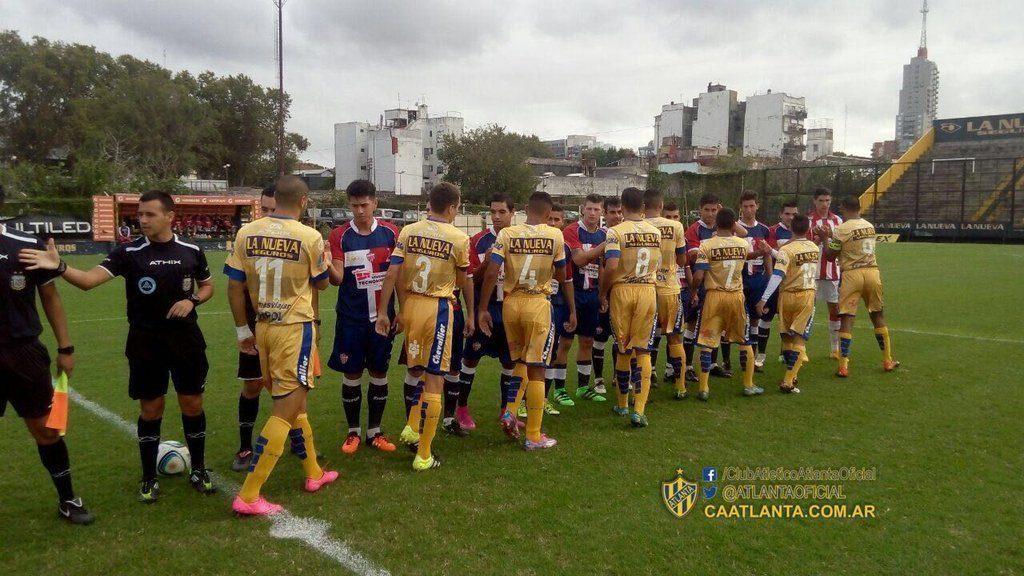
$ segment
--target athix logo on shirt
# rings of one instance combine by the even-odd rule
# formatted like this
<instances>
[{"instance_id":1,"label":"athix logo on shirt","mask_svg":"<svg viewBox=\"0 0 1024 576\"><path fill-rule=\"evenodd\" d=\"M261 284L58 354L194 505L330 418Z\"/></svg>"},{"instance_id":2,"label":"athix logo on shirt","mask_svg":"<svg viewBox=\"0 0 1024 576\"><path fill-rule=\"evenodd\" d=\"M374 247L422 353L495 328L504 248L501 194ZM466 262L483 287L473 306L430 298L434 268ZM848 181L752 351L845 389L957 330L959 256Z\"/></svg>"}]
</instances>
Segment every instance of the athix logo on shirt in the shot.
<instances>
[{"instance_id":1,"label":"athix logo on shirt","mask_svg":"<svg viewBox=\"0 0 1024 576\"><path fill-rule=\"evenodd\" d=\"M149 263L150 266L169 265L181 265L183 261L179 260L151 260Z\"/></svg>"}]
</instances>

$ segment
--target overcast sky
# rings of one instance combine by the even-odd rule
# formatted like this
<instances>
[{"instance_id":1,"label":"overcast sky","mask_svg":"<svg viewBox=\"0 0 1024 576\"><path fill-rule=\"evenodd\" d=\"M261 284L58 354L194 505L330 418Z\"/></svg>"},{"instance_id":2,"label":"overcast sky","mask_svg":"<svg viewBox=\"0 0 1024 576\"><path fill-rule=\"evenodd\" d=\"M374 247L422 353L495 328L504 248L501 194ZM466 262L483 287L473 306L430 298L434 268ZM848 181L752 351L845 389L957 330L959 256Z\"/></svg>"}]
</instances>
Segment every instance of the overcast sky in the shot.
<instances>
[{"instance_id":1,"label":"overcast sky","mask_svg":"<svg viewBox=\"0 0 1024 576\"><path fill-rule=\"evenodd\" d=\"M285 87L294 100L288 129L302 133L312 142L306 158L333 167L333 123L354 120L376 121L383 109L425 100L434 115L451 110L463 115L468 129L493 122L549 140L571 133L596 135L599 140L634 148L653 139L653 118L668 101L690 101L711 82L723 83L743 97L769 89L805 97L810 119L833 119L837 149L867 155L874 140L892 139L902 67L916 52L920 31L920 2L881 0L854 2L733 0L497 1L288 0L285 6ZM115 54L128 53L179 70L243 73L266 85L276 85L274 5L271 0L4 0L0 6L0 27L59 41L86 43ZM1020 29L1020 0L934 0L930 5L928 48L940 71L939 118L1024 111L1024 36Z\"/></svg>"}]
</instances>

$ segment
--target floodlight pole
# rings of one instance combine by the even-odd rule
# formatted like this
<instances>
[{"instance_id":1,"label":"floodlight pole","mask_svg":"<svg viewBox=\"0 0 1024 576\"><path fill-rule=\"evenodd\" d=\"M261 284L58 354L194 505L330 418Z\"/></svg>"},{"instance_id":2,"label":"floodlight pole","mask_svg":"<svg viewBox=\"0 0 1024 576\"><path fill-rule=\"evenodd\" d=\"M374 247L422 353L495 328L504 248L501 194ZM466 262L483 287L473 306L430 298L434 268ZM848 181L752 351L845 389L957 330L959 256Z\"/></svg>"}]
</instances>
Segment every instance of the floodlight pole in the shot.
<instances>
[{"instance_id":1,"label":"floodlight pole","mask_svg":"<svg viewBox=\"0 0 1024 576\"><path fill-rule=\"evenodd\" d=\"M285 0L272 0L277 8L277 51L279 91L278 100L277 129L277 158L278 176L283 176L285 172L284 131L284 99L283 76L283 14L282 10Z\"/></svg>"}]
</instances>

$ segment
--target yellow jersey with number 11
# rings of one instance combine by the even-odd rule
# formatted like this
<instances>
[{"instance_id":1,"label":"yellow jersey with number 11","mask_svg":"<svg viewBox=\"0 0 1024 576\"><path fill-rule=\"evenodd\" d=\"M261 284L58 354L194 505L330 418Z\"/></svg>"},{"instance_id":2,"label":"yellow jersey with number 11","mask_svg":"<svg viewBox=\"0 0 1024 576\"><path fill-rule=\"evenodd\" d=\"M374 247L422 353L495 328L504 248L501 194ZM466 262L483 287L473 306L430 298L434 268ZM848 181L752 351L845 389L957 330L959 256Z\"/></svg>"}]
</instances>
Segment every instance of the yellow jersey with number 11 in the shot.
<instances>
[{"instance_id":1,"label":"yellow jersey with number 11","mask_svg":"<svg viewBox=\"0 0 1024 576\"><path fill-rule=\"evenodd\" d=\"M402 264L401 273L398 279L398 284L410 293L438 298L454 299L456 287L456 269L466 270L469 265L469 236L450 223L429 218L405 226L400 232L391 256L391 265Z\"/></svg>"},{"instance_id":2,"label":"yellow jersey with number 11","mask_svg":"<svg viewBox=\"0 0 1024 576\"><path fill-rule=\"evenodd\" d=\"M819 246L809 239L795 239L788 242L778 250L774 270L785 275L779 289L783 292L795 292L816 289L821 251Z\"/></svg>"},{"instance_id":3,"label":"yellow jersey with number 11","mask_svg":"<svg viewBox=\"0 0 1024 576\"><path fill-rule=\"evenodd\" d=\"M875 249L877 234L872 224L863 218L855 218L844 222L833 230L833 238L841 244L839 259L840 269L844 271L862 268L877 267L875 256Z\"/></svg>"},{"instance_id":4,"label":"yellow jersey with number 11","mask_svg":"<svg viewBox=\"0 0 1024 576\"><path fill-rule=\"evenodd\" d=\"M618 265L608 280L612 286L619 284L656 284L658 270L661 265L661 247L662 235L660 230L646 220L626 220L608 230L605 247L605 258L619 258Z\"/></svg>"},{"instance_id":5,"label":"yellow jersey with number 11","mask_svg":"<svg viewBox=\"0 0 1024 576\"><path fill-rule=\"evenodd\" d=\"M739 291L743 289L742 274L747 257L751 251L749 242L744 238L733 236L722 237L716 235L701 242L698 250L698 254L694 266L694 270L704 270L704 289L731 292Z\"/></svg>"}]
</instances>

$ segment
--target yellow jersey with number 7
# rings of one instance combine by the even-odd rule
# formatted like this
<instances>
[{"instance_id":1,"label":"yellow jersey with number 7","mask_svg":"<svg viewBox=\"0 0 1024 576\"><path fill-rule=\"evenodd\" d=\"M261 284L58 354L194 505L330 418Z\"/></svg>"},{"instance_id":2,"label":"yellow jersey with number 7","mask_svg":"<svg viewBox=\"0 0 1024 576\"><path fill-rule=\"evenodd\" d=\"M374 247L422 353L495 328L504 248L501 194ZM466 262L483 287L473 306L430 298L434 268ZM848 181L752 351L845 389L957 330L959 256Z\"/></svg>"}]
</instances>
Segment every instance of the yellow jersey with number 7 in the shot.
<instances>
[{"instance_id":1,"label":"yellow jersey with number 7","mask_svg":"<svg viewBox=\"0 0 1024 576\"><path fill-rule=\"evenodd\" d=\"M749 242L744 238L740 238L733 236L722 237L716 235L701 242L698 250L698 254L694 266L694 270L704 270L704 289L731 292L739 291L743 289L742 274L747 257L751 251Z\"/></svg>"},{"instance_id":2,"label":"yellow jersey with number 7","mask_svg":"<svg viewBox=\"0 0 1024 576\"><path fill-rule=\"evenodd\" d=\"M391 257L391 265L402 264L401 273L398 279L398 285L412 294L440 298L453 299L456 288L456 271L468 269L469 263L469 236L450 223L429 218L407 225L401 230Z\"/></svg>"},{"instance_id":3,"label":"yellow jersey with number 7","mask_svg":"<svg viewBox=\"0 0 1024 576\"><path fill-rule=\"evenodd\" d=\"M237 233L233 248L226 261L224 271L233 280L245 282L256 313L257 323L282 324L297 324L314 320L312 281L319 281L328 276L328 263L325 254L323 237L318 231L291 218L271 215L246 224Z\"/></svg>"},{"instance_id":4,"label":"yellow jersey with number 7","mask_svg":"<svg viewBox=\"0 0 1024 576\"><path fill-rule=\"evenodd\" d=\"M840 269L844 271L862 268L877 267L875 256L875 246L877 238L876 232L872 224L863 218L854 218L843 222L833 230L833 238L841 244L839 259Z\"/></svg>"},{"instance_id":5,"label":"yellow jersey with number 7","mask_svg":"<svg viewBox=\"0 0 1024 576\"><path fill-rule=\"evenodd\" d=\"M789 241L778 250L774 270L785 275L779 287L781 292L795 292L816 289L819 272L819 266L821 251L820 247L812 241L807 239Z\"/></svg>"},{"instance_id":6,"label":"yellow jersey with number 7","mask_svg":"<svg viewBox=\"0 0 1024 576\"><path fill-rule=\"evenodd\" d=\"M552 279L554 266L565 266L565 244L561 231L546 224L521 224L504 228L500 231L492 249L491 260L504 266L503 290L506 298L515 293L550 296L553 292Z\"/></svg>"},{"instance_id":7,"label":"yellow jersey with number 7","mask_svg":"<svg viewBox=\"0 0 1024 576\"><path fill-rule=\"evenodd\" d=\"M662 234L659 229L646 220L626 220L608 230L605 245L605 258L619 258L618 265L609 279L612 286L619 284L656 284L658 270L661 264L661 248Z\"/></svg>"}]
</instances>

